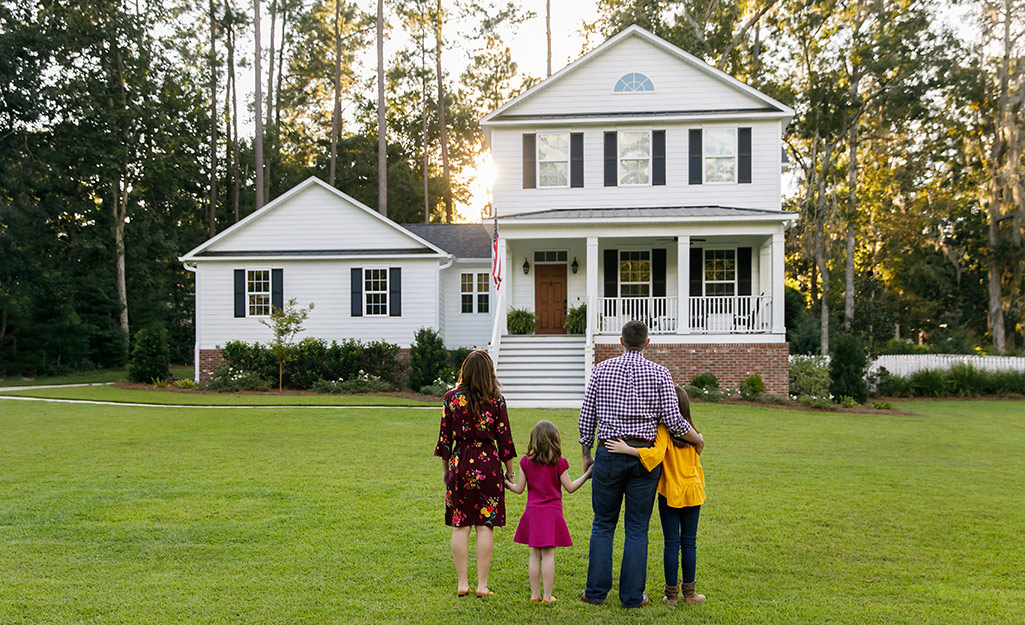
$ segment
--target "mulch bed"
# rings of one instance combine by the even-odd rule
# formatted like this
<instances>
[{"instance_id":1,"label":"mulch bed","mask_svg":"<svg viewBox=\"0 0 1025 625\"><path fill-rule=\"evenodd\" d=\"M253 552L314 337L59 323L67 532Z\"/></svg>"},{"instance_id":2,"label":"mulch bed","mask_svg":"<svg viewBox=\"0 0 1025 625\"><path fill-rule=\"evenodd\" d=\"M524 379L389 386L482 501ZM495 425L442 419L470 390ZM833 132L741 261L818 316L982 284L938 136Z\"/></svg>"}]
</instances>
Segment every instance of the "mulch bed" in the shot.
<instances>
[{"instance_id":1,"label":"mulch bed","mask_svg":"<svg viewBox=\"0 0 1025 625\"><path fill-rule=\"evenodd\" d=\"M327 394L320 394L309 391L287 389L282 391L275 390L259 392L237 392L225 393L195 388L187 389L180 388L172 382L167 388L160 388L151 384L130 382L115 382L113 386L124 389L155 391L190 394L221 395L248 396L246 395L261 396L331 396ZM428 402L436 401L440 403L442 398L424 395L410 391L398 391L396 392L385 392L369 394L346 394L346 396L364 396L368 397L381 396L395 397Z\"/></svg>"}]
</instances>

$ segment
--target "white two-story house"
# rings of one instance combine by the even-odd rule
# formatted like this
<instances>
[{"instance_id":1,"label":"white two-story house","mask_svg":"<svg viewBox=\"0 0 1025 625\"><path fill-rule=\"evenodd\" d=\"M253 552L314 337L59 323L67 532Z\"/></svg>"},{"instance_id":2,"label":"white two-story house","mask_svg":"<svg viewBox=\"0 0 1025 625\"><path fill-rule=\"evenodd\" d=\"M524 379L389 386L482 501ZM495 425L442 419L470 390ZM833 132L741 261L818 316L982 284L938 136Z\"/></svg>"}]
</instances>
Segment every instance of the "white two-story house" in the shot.
<instances>
[{"instance_id":1,"label":"white two-story house","mask_svg":"<svg viewBox=\"0 0 1025 625\"><path fill-rule=\"evenodd\" d=\"M788 370L784 320L784 232L797 215L781 211L782 132L793 110L634 25L481 120L496 170L493 201L505 278L499 291L489 284L491 224L399 226L313 178L181 258L197 275L197 373L217 360L219 345L232 338L259 340L250 287L256 271L259 301L317 301L306 333L327 339L384 337L407 348L417 327L437 327L449 346L487 347L495 357L499 375L512 405L569 406L578 404L593 363L618 354L620 327L631 318L647 322L652 336L646 356L668 367L681 383L712 371L724 386L735 386L750 374L761 374L769 392L786 394ZM511 336L506 329L509 309L535 312L538 324L534 335ZM568 337L563 326L568 309L586 305L586 333Z\"/></svg>"}]
</instances>

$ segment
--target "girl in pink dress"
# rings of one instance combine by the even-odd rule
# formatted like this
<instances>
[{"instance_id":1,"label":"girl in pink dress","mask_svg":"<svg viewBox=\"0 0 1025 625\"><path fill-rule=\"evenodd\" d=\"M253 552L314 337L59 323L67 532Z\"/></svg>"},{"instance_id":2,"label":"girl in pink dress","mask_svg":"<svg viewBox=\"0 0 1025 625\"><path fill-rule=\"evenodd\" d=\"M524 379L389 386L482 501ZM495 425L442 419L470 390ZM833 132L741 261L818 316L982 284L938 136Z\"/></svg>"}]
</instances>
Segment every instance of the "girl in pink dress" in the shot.
<instances>
[{"instance_id":1,"label":"girl in pink dress","mask_svg":"<svg viewBox=\"0 0 1025 625\"><path fill-rule=\"evenodd\" d=\"M530 547L529 566L529 577L532 602L551 603L557 600L551 594L554 577L554 559L555 547L573 545L562 510L562 488L571 493L577 490L591 475L590 468L576 480L571 480L568 469L568 461L561 457L561 443L558 428L552 423L542 419L531 431L526 455L520 461L521 470L515 483L505 479L505 486L510 491L520 495L528 485L528 501L515 533L514 542L526 544Z\"/></svg>"}]
</instances>

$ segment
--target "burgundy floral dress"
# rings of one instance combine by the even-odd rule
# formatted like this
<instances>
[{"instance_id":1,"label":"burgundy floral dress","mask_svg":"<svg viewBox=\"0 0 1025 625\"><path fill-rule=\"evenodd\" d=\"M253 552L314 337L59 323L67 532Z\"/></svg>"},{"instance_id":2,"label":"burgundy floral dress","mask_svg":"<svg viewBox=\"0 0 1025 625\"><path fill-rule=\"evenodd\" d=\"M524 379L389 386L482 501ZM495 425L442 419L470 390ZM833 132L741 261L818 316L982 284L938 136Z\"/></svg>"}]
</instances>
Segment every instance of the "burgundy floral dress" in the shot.
<instances>
[{"instance_id":1,"label":"burgundy floral dress","mask_svg":"<svg viewBox=\"0 0 1025 625\"><path fill-rule=\"evenodd\" d=\"M456 527L485 525L495 527L504 526L506 521L502 462L517 457L510 430L505 400L501 397L483 406L479 414L471 411L467 398L459 388L449 391L445 396L439 438L434 454L446 460L448 468L446 483L446 525Z\"/></svg>"}]
</instances>

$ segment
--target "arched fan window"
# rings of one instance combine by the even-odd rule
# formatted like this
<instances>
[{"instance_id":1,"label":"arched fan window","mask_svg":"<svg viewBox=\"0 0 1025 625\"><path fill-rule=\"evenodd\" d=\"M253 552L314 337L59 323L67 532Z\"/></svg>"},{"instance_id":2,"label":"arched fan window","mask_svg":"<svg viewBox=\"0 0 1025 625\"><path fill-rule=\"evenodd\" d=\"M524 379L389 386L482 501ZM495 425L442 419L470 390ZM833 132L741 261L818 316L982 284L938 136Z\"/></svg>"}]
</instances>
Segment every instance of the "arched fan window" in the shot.
<instances>
[{"instance_id":1,"label":"arched fan window","mask_svg":"<svg viewBox=\"0 0 1025 625\"><path fill-rule=\"evenodd\" d=\"M638 73L629 73L619 79L614 88L614 92L619 93L643 92L654 91L654 86L650 79L645 75Z\"/></svg>"}]
</instances>

